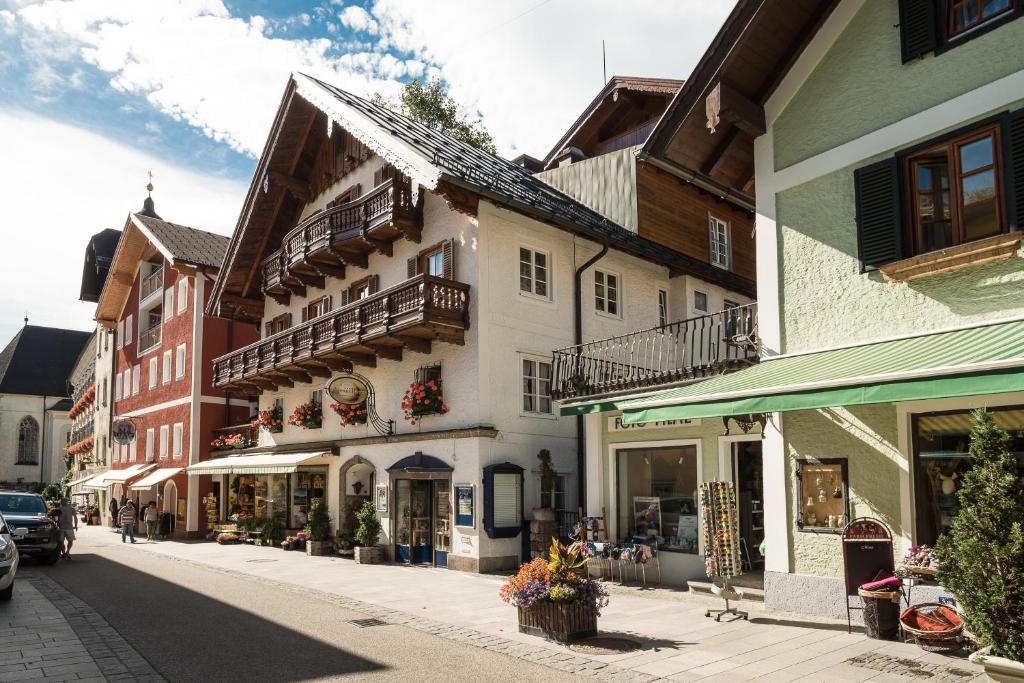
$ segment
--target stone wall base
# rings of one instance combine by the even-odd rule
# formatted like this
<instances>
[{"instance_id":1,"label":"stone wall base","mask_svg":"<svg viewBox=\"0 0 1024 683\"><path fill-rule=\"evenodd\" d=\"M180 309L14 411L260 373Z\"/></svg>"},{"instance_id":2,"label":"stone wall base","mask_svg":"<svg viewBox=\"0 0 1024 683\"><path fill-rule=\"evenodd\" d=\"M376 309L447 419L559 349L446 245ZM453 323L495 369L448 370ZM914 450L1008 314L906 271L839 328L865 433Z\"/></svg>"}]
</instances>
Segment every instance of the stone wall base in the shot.
<instances>
[{"instance_id":1,"label":"stone wall base","mask_svg":"<svg viewBox=\"0 0 1024 683\"><path fill-rule=\"evenodd\" d=\"M514 555L510 556L487 557L481 558L448 554L448 569L476 573L483 573L496 571L513 570L518 569L519 557Z\"/></svg>"}]
</instances>

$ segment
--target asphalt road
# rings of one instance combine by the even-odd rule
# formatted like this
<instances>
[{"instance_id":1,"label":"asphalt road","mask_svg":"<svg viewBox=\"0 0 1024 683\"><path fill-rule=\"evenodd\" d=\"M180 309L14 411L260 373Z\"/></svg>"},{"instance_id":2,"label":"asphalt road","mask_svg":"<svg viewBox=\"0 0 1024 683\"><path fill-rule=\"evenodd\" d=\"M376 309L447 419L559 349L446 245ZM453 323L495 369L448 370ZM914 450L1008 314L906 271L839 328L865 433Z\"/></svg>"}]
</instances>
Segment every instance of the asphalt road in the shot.
<instances>
[{"instance_id":1,"label":"asphalt road","mask_svg":"<svg viewBox=\"0 0 1024 683\"><path fill-rule=\"evenodd\" d=\"M43 572L94 609L169 681L283 681L336 680L507 681L511 682L581 680L566 673L395 625L361 628L348 622L370 616L318 600L315 596L283 591L246 577L213 571L142 552L138 547L90 545L76 542L74 560L32 570Z\"/></svg>"}]
</instances>

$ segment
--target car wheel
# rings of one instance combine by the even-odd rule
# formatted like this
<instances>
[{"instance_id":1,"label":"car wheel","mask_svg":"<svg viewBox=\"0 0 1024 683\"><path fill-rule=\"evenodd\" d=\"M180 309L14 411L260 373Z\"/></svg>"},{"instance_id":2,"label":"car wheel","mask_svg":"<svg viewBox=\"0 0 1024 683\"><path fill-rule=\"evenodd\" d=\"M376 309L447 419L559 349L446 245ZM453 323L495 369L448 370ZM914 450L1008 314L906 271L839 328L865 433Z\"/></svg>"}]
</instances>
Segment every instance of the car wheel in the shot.
<instances>
[{"instance_id":1,"label":"car wheel","mask_svg":"<svg viewBox=\"0 0 1024 683\"><path fill-rule=\"evenodd\" d=\"M13 597L13 593L14 581L13 580L9 586L6 589L0 590L0 602L6 601L10 601Z\"/></svg>"},{"instance_id":2,"label":"car wheel","mask_svg":"<svg viewBox=\"0 0 1024 683\"><path fill-rule=\"evenodd\" d=\"M54 552L41 556L39 560L41 564L46 565L52 565L56 563L60 558L60 552L55 550Z\"/></svg>"}]
</instances>

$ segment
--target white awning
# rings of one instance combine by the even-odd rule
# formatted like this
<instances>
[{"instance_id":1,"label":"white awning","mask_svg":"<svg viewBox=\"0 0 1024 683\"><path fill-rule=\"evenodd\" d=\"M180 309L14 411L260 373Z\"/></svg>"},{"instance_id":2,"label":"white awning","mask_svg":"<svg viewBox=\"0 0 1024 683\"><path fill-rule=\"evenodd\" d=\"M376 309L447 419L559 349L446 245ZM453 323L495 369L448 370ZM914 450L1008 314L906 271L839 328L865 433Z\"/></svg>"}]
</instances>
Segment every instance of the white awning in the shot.
<instances>
[{"instance_id":1,"label":"white awning","mask_svg":"<svg viewBox=\"0 0 1024 683\"><path fill-rule=\"evenodd\" d=\"M137 477L159 466L154 463L148 464L144 463L130 466L123 469L109 470L82 484L86 488L104 489L113 484L119 483L122 484L133 478Z\"/></svg>"},{"instance_id":2,"label":"white awning","mask_svg":"<svg viewBox=\"0 0 1024 683\"><path fill-rule=\"evenodd\" d=\"M135 490L141 490L150 488L167 480L184 470L184 468L162 468L151 472L141 479L131 484L128 489Z\"/></svg>"},{"instance_id":3,"label":"white awning","mask_svg":"<svg viewBox=\"0 0 1024 683\"><path fill-rule=\"evenodd\" d=\"M328 466L333 454L323 451L315 452L285 453L264 453L223 457L200 462L188 467L189 474L207 474L211 475L228 474L277 474L294 473L301 467Z\"/></svg>"},{"instance_id":4,"label":"white awning","mask_svg":"<svg viewBox=\"0 0 1024 683\"><path fill-rule=\"evenodd\" d=\"M78 485L83 483L97 476L95 472L79 478L73 480L68 482L67 486L70 487Z\"/></svg>"},{"instance_id":5,"label":"white awning","mask_svg":"<svg viewBox=\"0 0 1024 683\"><path fill-rule=\"evenodd\" d=\"M108 472L104 472L93 476L80 484L83 488L96 489L102 490L106 488L110 485L103 480Z\"/></svg>"}]
</instances>

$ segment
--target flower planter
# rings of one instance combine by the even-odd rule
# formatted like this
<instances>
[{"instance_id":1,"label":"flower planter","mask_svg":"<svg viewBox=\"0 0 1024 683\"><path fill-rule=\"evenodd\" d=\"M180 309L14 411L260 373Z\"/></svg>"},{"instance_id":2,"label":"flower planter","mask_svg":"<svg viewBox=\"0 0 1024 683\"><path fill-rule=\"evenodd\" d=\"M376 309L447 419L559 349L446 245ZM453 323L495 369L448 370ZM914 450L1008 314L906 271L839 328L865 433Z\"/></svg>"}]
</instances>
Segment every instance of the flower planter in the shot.
<instances>
[{"instance_id":1,"label":"flower planter","mask_svg":"<svg viewBox=\"0 0 1024 683\"><path fill-rule=\"evenodd\" d=\"M359 546L354 548L354 558L356 563L363 564L375 564L384 562L384 550L383 546L378 545L365 547Z\"/></svg>"},{"instance_id":2,"label":"flower planter","mask_svg":"<svg viewBox=\"0 0 1024 683\"><path fill-rule=\"evenodd\" d=\"M306 540L306 554L312 556L324 556L333 554L333 544L329 541L316 541Z\"/></svg>"},{"instance_id":3,"label":"flower planter","mask_svg":"<svg viewBox=\"0 0 1024 683\"><path fill-rule=\"evenodd\" d=\"M595 610L584 605L542 602L529 609L518 608L519 632L539 636L559 642L569 642L597 635L597 614Z\"/></svg>"},{"instance_id":4,"label":"flower planter","mask_svg":"<svg viewBox=\"0 0 1024 683\"><path fill-rule=\"evenodd\" d=\"M1024 663L1015 661L990 654L990 648L985 648L972 654L969 658L971 662L982 665L990 679L999 683L1024 683Z\"/></svg>"}]
</instances>

